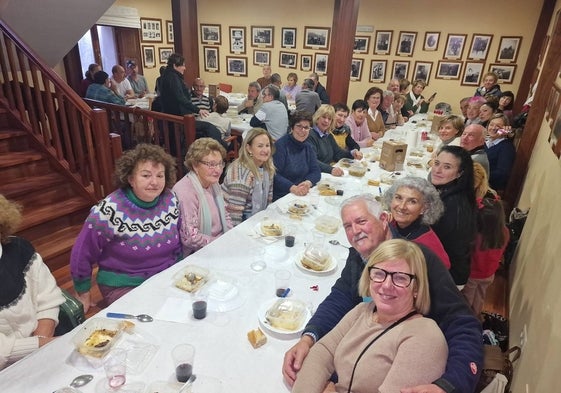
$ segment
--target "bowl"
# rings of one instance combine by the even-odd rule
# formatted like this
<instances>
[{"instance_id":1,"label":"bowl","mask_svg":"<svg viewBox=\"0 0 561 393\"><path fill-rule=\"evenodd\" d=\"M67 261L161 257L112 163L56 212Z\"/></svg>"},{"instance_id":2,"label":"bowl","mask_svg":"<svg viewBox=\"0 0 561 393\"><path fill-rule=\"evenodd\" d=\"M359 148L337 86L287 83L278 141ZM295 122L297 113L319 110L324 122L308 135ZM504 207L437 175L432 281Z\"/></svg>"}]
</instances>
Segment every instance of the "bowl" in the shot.
<instances>
[{"instance_id":1,"label":"bowl","mask_svg":"<svg viewBox=\"0 0 561 393\"><path fill-rule=\"evenodd\" d=\"M349 167L348 170L349 175L357 177L363 177L365 174L367 170L367 169L365 166L361 165L356 165L356 164Z\"/></svg>"},{"instance_id":2,"label":"bowl","mask_svg":"<svg viewBox=\"0 0 561 393\"><path fill-rule=\"evenodd\" d=\"M122 321L100 318L89 319L85 324L83 324L80 328L72 340L72 341L78 352L84 355L99 358L103 357L114 345L120 337L125 327Z\"/></svg>"}]
</instances>

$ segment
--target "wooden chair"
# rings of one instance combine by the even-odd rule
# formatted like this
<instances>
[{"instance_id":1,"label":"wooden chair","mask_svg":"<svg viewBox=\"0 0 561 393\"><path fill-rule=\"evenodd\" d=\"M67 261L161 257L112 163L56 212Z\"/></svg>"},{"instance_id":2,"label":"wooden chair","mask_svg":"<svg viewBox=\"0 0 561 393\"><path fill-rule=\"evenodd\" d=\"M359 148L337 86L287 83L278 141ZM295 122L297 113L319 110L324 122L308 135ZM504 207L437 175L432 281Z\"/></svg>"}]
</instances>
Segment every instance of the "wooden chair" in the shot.
<instances>
[{"instance_id":1,"label":"wooden chair","mask_svg":"<svg viewBox=\"0 0 561 393\"><path fill-rule=\"evenodd\" d=\"M242 133L237 130L231 130L231 136L224 140L230 144L227 154L227 159L226 157L227 162L231 162L238 158L239 154L239 150L242 140Z\"/></svg>"}]
</instances>

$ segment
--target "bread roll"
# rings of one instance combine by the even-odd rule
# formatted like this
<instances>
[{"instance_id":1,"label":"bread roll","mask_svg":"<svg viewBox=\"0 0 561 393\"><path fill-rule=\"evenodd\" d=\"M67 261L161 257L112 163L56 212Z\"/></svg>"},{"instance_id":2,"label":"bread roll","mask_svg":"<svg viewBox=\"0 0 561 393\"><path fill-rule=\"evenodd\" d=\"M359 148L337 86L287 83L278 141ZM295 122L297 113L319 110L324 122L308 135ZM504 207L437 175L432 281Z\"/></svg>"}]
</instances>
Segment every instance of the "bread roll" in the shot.
<instances>
[{"instance_id":1,"label":"bread roll","mask_svg":"<svg viewBox=\"0 0 561 393\"><path fill-rule=\"evenodd\" d=\"M267 342L267 338L261 330L262 329L258 328L253 330L252 330L247 333L247 337L254 349L258 348L262 346Z\"/></svg>"}]
</instances>

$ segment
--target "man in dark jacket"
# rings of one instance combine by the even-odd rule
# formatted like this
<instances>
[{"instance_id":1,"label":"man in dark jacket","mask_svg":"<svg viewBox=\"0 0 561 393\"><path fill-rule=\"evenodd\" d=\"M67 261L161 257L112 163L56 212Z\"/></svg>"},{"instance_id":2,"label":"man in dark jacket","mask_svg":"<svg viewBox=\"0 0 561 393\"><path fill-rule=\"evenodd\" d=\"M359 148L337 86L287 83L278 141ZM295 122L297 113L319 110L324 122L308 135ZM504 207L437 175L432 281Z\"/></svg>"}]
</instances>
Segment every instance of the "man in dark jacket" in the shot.
<instances>
[{"instance_id":1,"label":"man in dark jacket","mask_svg":"<svg viewBox=\"0 0 561 393\"><path fill-rule=\"evenodd\" d=\"M288 383L292 385L311 346L334 327L344 315L363 300L358 294L358 283L367 259L380 243L393 237L388 224L388 215L374 198L368 195L361 195L347 199L341 208L341 216L347 237L352 246L344 269L326 299L322 302L304 330L302 337L285 355L283 367L283 374ZM401 391L409 393L429 392L430 393L473 392L478 380L483 360L483 353L480 323L471 312L443 264L431 251L420 245L426 260L431 300L431 309L427 316L435 320L445 335L449 349L446 371L441 377L429 385L409 387Z\"/></svg>"},{"instance_id":2,"label":"man in dark jacket","mask_svg":"<svg viewBox=\"0 0 561 393\"><path fill-rule=\"evenodd\" d=\"M322 104L330 104L330 99L328 94L324 86L319 82L319 78L318 74L314 72L310 74L309 78L313 80L314 82L314 87L313 91L315 91L319 96L320 100Z\"/></svg>"}]
</instances>

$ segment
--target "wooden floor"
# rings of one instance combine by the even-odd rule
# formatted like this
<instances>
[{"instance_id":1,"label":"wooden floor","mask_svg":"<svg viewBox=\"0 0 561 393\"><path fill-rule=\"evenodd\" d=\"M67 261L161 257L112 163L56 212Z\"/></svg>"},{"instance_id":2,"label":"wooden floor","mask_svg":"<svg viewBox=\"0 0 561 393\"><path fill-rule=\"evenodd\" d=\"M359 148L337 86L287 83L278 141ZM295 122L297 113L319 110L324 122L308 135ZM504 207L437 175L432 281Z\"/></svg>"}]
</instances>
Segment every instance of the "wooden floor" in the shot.
<instances>
[{"instance_id":1,"label":"wooden floor","mask_svg":"<svg viewBox=\"0 0 561 393\"><path fill-rule=\"evenodd\" d=\"M487 290L486 299L484 310L490 312L497 313L508 318L508 283L507 274L505 270L501 268L495 275L495 280ZM97 285L94 284L92 288L92 301L95 305L87 312L86 317L89 318L104 308L102 302L102 298ZM70 277L59 277L64 283L59 282L60 286L72 292L72 285Z\"/></svg>"}]
</instances>

